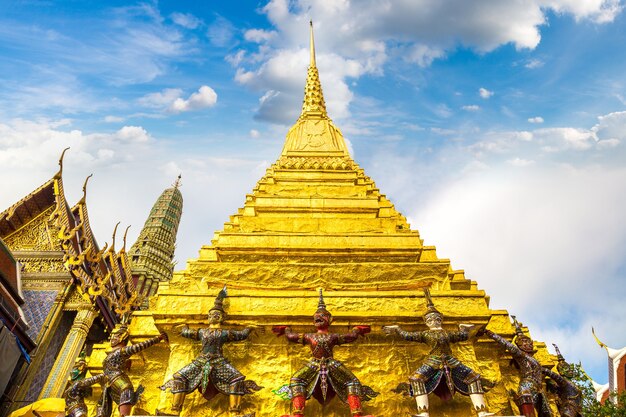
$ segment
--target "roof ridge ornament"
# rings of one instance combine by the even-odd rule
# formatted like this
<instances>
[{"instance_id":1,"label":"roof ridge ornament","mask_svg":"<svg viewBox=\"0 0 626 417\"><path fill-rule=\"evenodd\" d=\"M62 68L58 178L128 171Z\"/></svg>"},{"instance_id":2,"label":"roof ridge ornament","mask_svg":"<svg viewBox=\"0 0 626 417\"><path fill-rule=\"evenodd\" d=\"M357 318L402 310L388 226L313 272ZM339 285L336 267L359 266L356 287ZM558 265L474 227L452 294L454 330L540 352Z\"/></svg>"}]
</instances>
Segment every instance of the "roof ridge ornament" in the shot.
<instances>
[{"instance_id":1,"label":"roof ridge ornament","mask_svg":"<svg viewBox=\"0 0 626 417\"><path fill-rule=\"evenodd\" d=\"M62 152L60 156L58 164L59 164L59 170L55 177L56 177L60 178L62 174L63 168L63 161L66 151L70 149L70 147L66 147Z\"/></svg>"},{"instance_id":2,"label":"roof ridge ornament","mask_svg":"<svg viewBox=\"0 0 626 417\"><path fill-rule=\"evenodd\" d=\"M175 181L172 185L176 190L182 186L181 180L182 176L182 173L180 173Z\"/></svg>"},{"instance_id":3,"label":"roof ridge ornament","mask_svg":"<svg viewBox=\"0 0 626 417\"><path fill-rule=\"evenodd\" d=\"M87 183L88 185L89 180L93 175L93 173L88 176L87 176L85 180L82 188L83 194L82 198L79 200L78 204L84 204L86 201Z\"/></svg>"}]
</instances>

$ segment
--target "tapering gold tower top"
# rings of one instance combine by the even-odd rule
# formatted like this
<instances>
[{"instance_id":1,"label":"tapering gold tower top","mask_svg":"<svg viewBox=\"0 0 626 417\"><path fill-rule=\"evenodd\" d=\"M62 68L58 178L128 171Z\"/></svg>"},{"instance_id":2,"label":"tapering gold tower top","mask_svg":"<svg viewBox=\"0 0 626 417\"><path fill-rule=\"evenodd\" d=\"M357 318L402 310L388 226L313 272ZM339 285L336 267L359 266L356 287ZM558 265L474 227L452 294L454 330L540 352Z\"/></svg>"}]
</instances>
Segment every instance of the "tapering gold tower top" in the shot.
<instances>
[{"instance_id":1,"label":"tapering gold tower top","mask_svg":"<svg viewBox=\"0 0 626 417\"><path fill-rule=\"evenodd\" d=\"M313 31L313 24L311 19L310 22L310 64L311 68L316 66L315 55L314 36Z\"/></svg>"},{"instance_id":2,"label":"tapering gold tower top","mask_svg":"<svg viewBox=\"0 0 626 417\"><path fill-rule=\"evenodd\" d=\"M288 133L281 157L312 158L350 158L345 141L339 129L335 127L329 118L327 112L316 62L313 26L312 20L310 26L310 62L307 73L302 110L301 114Z\"/></svg>"},{"instance_id":3,"label":"tapering gold tower top","mask_svg":"<svg viewBox=\"0 0 626 417\"><path fill-rule=\"evenodd\" d=\"M310 21L310 63L307 74L307 79L305 87L305 92L301 117L303 117L307 114L320 117L327 117L325 103L321 87L318 70L316 66L313 27L312 21Z\"/></svg>"}]
</instances>

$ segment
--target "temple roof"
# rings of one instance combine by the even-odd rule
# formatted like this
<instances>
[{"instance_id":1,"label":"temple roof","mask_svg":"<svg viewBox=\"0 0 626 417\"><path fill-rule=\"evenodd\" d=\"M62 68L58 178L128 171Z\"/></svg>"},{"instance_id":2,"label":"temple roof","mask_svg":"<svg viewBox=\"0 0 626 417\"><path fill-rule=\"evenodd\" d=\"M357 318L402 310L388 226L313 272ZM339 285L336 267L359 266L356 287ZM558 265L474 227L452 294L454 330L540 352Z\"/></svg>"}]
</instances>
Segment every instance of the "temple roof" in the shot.
<instances>
[{"instance_id":1,"label":"temple roof","mask_svg":"<svg viewBox=\"0 0 626 417\"><path fill-rule=\"evenodd\" d=\"M0 215L0 236L7 236L26 224L47 209L55 205L55 201L54 188L55 178L53 177L35 190L5 210Z\"/></svg>"}]
</instances>

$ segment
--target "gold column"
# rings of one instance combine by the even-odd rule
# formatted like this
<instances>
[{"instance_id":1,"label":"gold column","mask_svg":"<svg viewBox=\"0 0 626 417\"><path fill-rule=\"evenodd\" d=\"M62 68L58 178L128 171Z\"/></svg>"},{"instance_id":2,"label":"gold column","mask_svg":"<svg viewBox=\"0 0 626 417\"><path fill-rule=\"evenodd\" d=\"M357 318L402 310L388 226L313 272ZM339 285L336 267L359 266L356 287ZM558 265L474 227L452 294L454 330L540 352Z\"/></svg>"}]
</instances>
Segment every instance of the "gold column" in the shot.
<instances>
[{"instance_id":1,"label":"gold column","mask_svg":"<svg viewBox=\"0 0 626 417\"><path fill-rule=\"evenodd\" d=\"M61 397L65 389L70 372L76 360L82 349L91 326L96 316L95 310L90 306L84 306L78 310L72 326L60 352L50 372L38 399Z\"/></svg>"}]
</instances>

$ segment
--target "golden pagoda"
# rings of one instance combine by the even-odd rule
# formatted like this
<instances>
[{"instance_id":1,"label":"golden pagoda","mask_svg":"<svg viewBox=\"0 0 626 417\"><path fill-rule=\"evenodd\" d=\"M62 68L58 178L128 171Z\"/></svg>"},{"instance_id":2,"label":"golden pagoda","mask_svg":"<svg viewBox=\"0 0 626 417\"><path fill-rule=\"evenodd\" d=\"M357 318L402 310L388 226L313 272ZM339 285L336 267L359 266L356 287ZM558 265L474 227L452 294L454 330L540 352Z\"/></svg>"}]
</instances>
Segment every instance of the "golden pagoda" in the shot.
<instances>
[{"instance_id":1,"label":"golden pagoda","mask_svg":"<svg viewBox=\"0 0 626 417\"><path fill-rule=\"evenodd\" d=\"M226 284L230 295L225 299L226 326L237 328L253 325L263 327L247 340L225 346L225 355L243 374L265 388L243 398L243 407L261 417L288 415L290 404L271 392L285 384L310 355L302 346L290 345L270 332L272 325L288 325L298 332L310 331L318 297L317 289L322 287L327 306L335 318L330 330L345 332L355 325L372 325L372 333L351 344L335 349L335 357L347 365L361 380L381 394L372 401L364 404L365 412L377 416L398 416L414 413L415 402L390 391L420 366L429 348L383 335L382 325L399 324L409 330L425 329L422 317L427 305L421 288L429 287L435 305L445 316L443 327L453 329L461 323L481 324L511 340L516 333L507 311L489 309L489 297L460 270L453 269L449 260L438 258L434 246L424 246L418 231L412 230L404 217L350 156L344 137L327 113L315 59L313 35L311 30L311 52L301 115L288 133L280 156L246 197L244 204L200 250L198 258L189 260L184 270L175 272L171 281L160 283L157 293L152 297L149 310L135 312L130 329L132 343L166 332L170 335L170 346L161 343L134 359L130 374L136 387L141 382L147 388L135 409L135 414L171 413L171 394L157 388L198 354L200 346L179 336L179 326L187 322L191 328L206 327L207 315L219 290ZM495 384L484 396L491 411L503 416L518 411L508 390L517 390L518 372L510 363L510 357L486 337L454 345L455 356ZM181 416L228 416L228 397L219 396L208 403L197 391L187 396ZM430 408L432 416L474 416L469 399L458 395L445 404L433 395ZM348 416L350 411L336 398L324 408L314 400L307 401L306 416ZM91 373L97 373L108 345L96 345L90 359ZM537 357L545 366L555 363L543 343L536 343Z\"/></svg>"}]
</instances>

